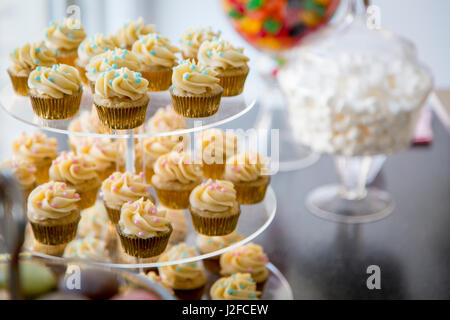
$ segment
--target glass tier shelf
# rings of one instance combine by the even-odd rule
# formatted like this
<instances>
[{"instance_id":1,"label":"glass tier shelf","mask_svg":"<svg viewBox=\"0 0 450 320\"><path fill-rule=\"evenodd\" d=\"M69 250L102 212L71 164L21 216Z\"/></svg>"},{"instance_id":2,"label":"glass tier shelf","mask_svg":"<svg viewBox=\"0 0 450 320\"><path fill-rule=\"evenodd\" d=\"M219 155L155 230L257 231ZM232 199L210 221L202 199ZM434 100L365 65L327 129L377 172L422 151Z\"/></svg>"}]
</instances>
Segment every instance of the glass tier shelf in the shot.
<instances>
[{"instance_id":1,"label":"glass tier shelf","mask_svg":"<svg viewBox=\"0 0 450 320\"><path fill-rule=\"evenodd\" d=\"M93 106L93 96L89 87L84 87L83 95L80 109L75 117L64 120L47 120L37 117L32 110L31 103L29 98L20 96L14 93L12 86L10 83L0 89L0 106L12 117L26 124L48 131L79 136L105 137L116 138L125 138L129 137L129 132L125 131L106 133L75 132L68 129L69 123L81 115L85 111L91 111ZM247 92L238 96L232 97L223 97L218 112L214 115L210 117L200 118L185 118L187 129L179 130L171 132L155 133L146 133L139 129L135 130L134 138L140 138L158 136L166 136L176 134L184 134L196 132L222 125L237 119L252 109L256 102L256 98ZM147 112L146 121L159 109L172 104L170 94L167 90L160 92L149 92L150 100Z\"/></svg>"},{"instance_id":2,"label":"glass tier shelf","mask_svg":"<svg viewBox=\"0 0 450 320\"><path fill-rule=\"evenodd\" d=\"M89 260L89 263L95 265L101 265L108 268L135 269L152 268L194 262L215 257L237 247L245 244L256 238L259 235L269 226L275 217L277 205L276 197L273 189L269 186L266 193L265 199L260 203L252 205L241 205L241 214L238 221L237 232L244 237L241 241L235 243L227 247L205 254L199 254L193 257L165 262L160 262L142 263L141 260L130 257L128 258L135 260L135 263L123 263L121 260L123 256L120 256L120 244L117 239L117 245L115 251L110 254L109 259L112 261L93 261ZM188 246L196 247L196 238L198 234L194 229L191 219L187 210L185 212L188 223L187 235L185 241ZM28 249L26 250L34 256L53 260L70 262L87 261L82 259L65 258L53 256L34 251Z\"/></svg>"}]
</instances>

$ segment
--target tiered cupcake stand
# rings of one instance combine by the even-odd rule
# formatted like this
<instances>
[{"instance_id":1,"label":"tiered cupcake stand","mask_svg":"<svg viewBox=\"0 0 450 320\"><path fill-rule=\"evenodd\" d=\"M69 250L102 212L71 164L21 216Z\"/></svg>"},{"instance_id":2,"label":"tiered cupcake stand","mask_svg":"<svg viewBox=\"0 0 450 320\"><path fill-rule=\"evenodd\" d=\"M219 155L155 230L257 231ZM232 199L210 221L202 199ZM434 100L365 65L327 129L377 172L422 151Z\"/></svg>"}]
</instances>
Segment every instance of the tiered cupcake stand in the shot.
<instances>
[{"instance_id":1,"label":"tiered cupcake stand","mask_svg":"<svg viewBox=\"0 0 450 320\"><path fill-rule=\"evenodd\" d=\"M0 89L0 106L13 118L24 123L46 131L79 136L105 137L115 139L126 139L126 167L128 171L134 171L134 157L135 139L140 138L186 134L190 134L225 124L239 118L253 108L256 99L249 97L247 93L234 97L222 98L221 106L218 112L213 116L201 119L192 119L186 118L187 129L162 133L145 133L141 130L133 130L112 132L103 134L99 133L73 132L68 129L70 122L75 118L64 120L43 120L34 115L28 98L16 95L10 84ZM254 205L241 205L242 210L237 229L238 233L242 235L244 239L228 247L206 254L184 259L167 262L143 263L126 264L122 263L89 261L83 260L84 263L100 265L106 268L140 270L197 261L217 256L234 248L248 243L264 232L274 219L277 206L274 190L269 186L264 202ZM292 291L286 279L272 263L267 264L270 274L261 299L293 299ZM171 104L169 92L150 92L150 102L147 113L147 119L153 115L158 109ZM82 103L77 117L84 111L91 111L93 103L93 97L89 88L85 87ZM189 217L188 220L189 225L185 242L190 246L195 246L196 233ZM208 282L203 299L209 299L209 288L219 276L208 272ZM75 261L74 260L46 255L38 252L30 251L32 255L42 258L54 260Z\"/></svg>"}]
</instances>

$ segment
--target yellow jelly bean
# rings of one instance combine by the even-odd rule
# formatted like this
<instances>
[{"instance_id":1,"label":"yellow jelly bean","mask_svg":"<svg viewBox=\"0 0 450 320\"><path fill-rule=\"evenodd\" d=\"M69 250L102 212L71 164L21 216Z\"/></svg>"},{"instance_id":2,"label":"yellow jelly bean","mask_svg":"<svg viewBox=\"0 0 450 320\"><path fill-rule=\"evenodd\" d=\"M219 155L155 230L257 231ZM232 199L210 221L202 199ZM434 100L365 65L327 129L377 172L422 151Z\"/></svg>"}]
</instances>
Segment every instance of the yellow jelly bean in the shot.
<instances>
[{"instance_id":1,"label":"yellow jelly bean","mask_svg":"<svg viewBox=\"0 0 450 320\"><path fill-rule=\"evenodd\" d=\"M313 27L319 24L321 20L320 19L315 12L303 10L301 13L302 22L309 27Z\"/></svg>"},{"instance_id":2,"label":"yellow jelly bean","mask_svg":"<svg viewBox=\"0 0 450 320\"><path fill-rule=\"evenodd\" d=\"M259 20L251 19L247 17L245 17L241 19L241 28L242 32L250 34L254 34L258 33L261 29L262 25L262 22Z\"/></svg>"},{"instance_id":3,"label":"yellow jelly bean","mask_svg":"<svg viewBox=\"0 0 450 320\"><path fill-rule=\"evenodd\" d=\"M258 46L273 50L277 50L281 49L281 42L277 39L274 37L265 37L258 40L257 43Z\"/></svg>"}]
</instances>

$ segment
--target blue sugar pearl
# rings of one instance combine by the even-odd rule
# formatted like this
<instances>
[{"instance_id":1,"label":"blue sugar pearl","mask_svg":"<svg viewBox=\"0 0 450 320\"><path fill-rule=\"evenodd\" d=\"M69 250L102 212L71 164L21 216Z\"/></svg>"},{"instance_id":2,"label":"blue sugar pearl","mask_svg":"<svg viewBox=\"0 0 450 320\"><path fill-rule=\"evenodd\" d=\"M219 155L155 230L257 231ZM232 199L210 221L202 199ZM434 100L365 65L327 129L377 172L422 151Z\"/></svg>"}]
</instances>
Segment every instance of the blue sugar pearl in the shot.
<instances>
[{"instance_id":1,"label":"blue sugar pearl","mask_svg":"<svg viewBox=\"0 0 450 320\"><path fill-rule=\"evenodd\" d=\"M107 72L109 72L113 69L110 68L109 67L106 71Z\"/></svg>"},{"instance_id":2,"label":"blue sugar pearl","mask_svg":"<svg viewBox=\"0 0 450 320\"><path fill-rule=\"evenodd\" d=\"M227 282L229 281L225 282L225 286L229 287L227 286L229 286L229 282Z\"/></svg>"},{"instance_id":3,"label":"blue sugar pearl","mask_svg":"<svg viewBox=\"0 0 450 320\"><path fill-rule=\"evenodd\" d=\"M55 49L54 52L56 55L57 55L59 51L57 50L59 49Z\"/></svg>"},{"instance_id":4,"label":"blue sugar pearl","mask_svg":"<svg viewBox=\"0 0 450 320\"><path fill-rule=\"evenodd\" d=\"M241 289L245 289L245 285L243 284L241 284L240 287Z\"/></svg>"},{"instance_id":5,"label":"blue sugar pearl","mask_svg":"<svg viewBox=\"0 0 450 320\"><path fill-rule=\"evenodd\" d=\"M53 83L54 81L54 79L52 78L48 78L49 81Z\"/></svg>"},{"instance_id":6,"label":"blue sugar pearl","mask_svg":"<svg viewBox=\"0 0 450 320\"><path fill-rule=\"evenodd\" d=\"M47 37L49 37L49 33L47 31L45 34L45 37L49 38Z\"/></svg>"},{"instance_id":7,"label":"blue sugar pearl","mask_svg":"<svg viewBox=\"0 0 450 320\"><path fill-rule=\"evenodd\" d=\"M179 272L181 272L181 268L180 267L176 267L176 271Z\"/></svg>"},{"instance_id":8,"label":"blue sugar pearl","mask_svg":"<svg viewBox=\"0 0 450 320\"><path fill-rule=\"evenodd\" d=\"M36 69L37 71L41 71L42 69L39 65Z\"/></svg>"},{"instance_id":9,"label":"blue sugar pearl","mask_svg":"<svg viewBox=\"0 0 450 320\"><path fill-rule=\"evenodd\" d=\"M189 267L189 263L187 263L183 264L187 267Z\"/></svg>"},{"instance_id":10,"label":"blue sugar pearl","mask_svg":"<svg viewBox=\"0 0 450 320\"><path fill-rule=\"evenodd\" d=\"M151 49L153 50L150 50L150 54L155 55L156 54L155 50Z\"/></svg>"},{"instance_id":11,"label":"blue sugar pearl","mask_svg":"<svg viewBox=\"0 0 450 320\"><path fill-rule=\"evenodd\" d=\"M106 73L104 71L102 74L102 77L105 77L106 75Z\"/></svg>"},{"instance_id":12,"label":"blue sugar pearl","mask_svg":"<svg viewBox=\"0 0 450 320\"><path fill-rule=\"evenodd\" d=\"M112 65L113 69L117 69L117 65L115 64Z\"/></svg>"},{"instance_id":13,"label":"blue sugar pearl","mask_svg":"<svg viewBox=\"0 0 450 320\"><path fill-rule=\"evenodd\" d=\"M113 55L113 60L117 60L118 58L119 57L115 55L114 57Z\"/></svg>"},{"instance_id":14,"label":"blue sugar pearl","mask_svg":"<svg viewBox=\"0 0 450 320\"><path fill-rule=\"evenodd\" d=\"M36 53L40 53L40 48L36 48L35 51Z\"/></svg>"},{"instance_id":15,"label":"blue sugar pearl","mask_svg":"<svg viewBox=\"0 0 450 320\"><path fill-rule=\"evenodd\" d=\"M92 44L91 47L92 49L96 49L98 47L97 44Z\"/></svg>"},{"instance_id":16,"label":"blue sugar pearl","mask_svg":"<svg viewBox=\"0 0 450 320\"><path fill-rule=\"evenodd\" d=\"M127 54L128 52L127 48L126 50L125 48L123 51L124 54Z\"/></svg>"},{"instance_id":17,"label":"blue sugar pearl","mask_svg":"<svg viewBox=\"0 0 450 320\"><path fill-rule=\"evenodd\" d=\"M221 284L220 282L218 285L219 288L222 288L223 286L222 282Z\"/></svg>"},{"instance_id":18,"label":"blue sugar pearl","mask_svg":"<svg viewBox=\"0 0 450 320\"><path fill-rule=\"evenodd\" d=\"M207 50L206 53L208 56L212 56L212 52L209 50Z\"/></svg>"},{"instance_id":19,"label":"blue sugar pearl","mask_svg":"<svg viewBox=\"0 0 450 320\"><path fill-rule=\"evenodd\" d=\"M195 65L191 65L190 68L190 70L195 70L196 68L196 66Z\"/></svg>"},{"instance_id":20,"label":"blue sugar pearl","mask_svg":"<svg viewBox=\"0 0 450 320\"><path fill-rule=\"evenodd\" d=\"M110 50L106 47L104 47L104 51L107 51Z\"/></svg>"},{"instance_id":21,"label":"blue sugar pearl","mask_svg":"<svg viewBox=\"0 0 450 320\"><path fill-rule=\"evenodd\" d=\"M109 61L106 57L104 60L105 64L106 63Z\"/></svg>"},{"instance_id":22,"label":"blue sugar pearl","mask_svg":"<svg viewBox=\"0 0 450 320\"><path fill-rule=\"evenodd\" d=\"M97 69L95 68L93 68L92 71L92 73L95 73L93 74L97 73Z\"/></svg>"},{"instance_id":23,"label":"blue sugar pearl","mask_svg":"<svg viewBox=\"0 0 450 320\"><path fill-rule=\"evenodd\" d=\"M127 73L126 75L125 73L123 76L124 79L127 79L128 77Z\"/></svg>"},{"instance_id":24,"label":"blue sugar pearl","mask_svg":"<svg viewBox=\"0 0 450 320\"><path fill-rule=\"evenodd\" d=\"M187 78L188 80L190 76L189 73L185 73L183 76L183 79L187 80Z\"/></svg>"},{"instance_id":25,"label":"blue sugar pearl","mask_svg":"<svg viewBox=\"0 0 450 320\"><path fill-rule=\"evenodd\" d=\"M56 71L58 67L55 63L53 66L53 70Z\"/></svg>"},{"instance_id":26,"label":"blue sugar pearl","mask_svg":"<svg viewBox=\"0 0 450 320\"><path fill-rule=\"evenodd\" d=\"M223 52L219 52L218 54L221 58L223 56Z\"/></svg>"},{"instance_id":27,"label":"blue sugar pearl","mask_svg":"<svg viewBox=\"0 0 450 320\"><path fill-rule=\"evenodd\" d=\"M191 37L192 35L192 33L188 33L187 36L187 37Z\"/></svg>"},{"instance_id":28,"label":"blue sugar pearl","mask_svg":"<svg viewBox=\"0 0 450 320\"><path fill-rule=\"evenodd\" d=\"M140 77L139 79L138 77L136 80L136 83L140 83L141 81Z\"/></svg>"},{"instance_id":29,"label":"blue sugar pearl","mask_svg":"<svg viewBox=\"0 0 450 320\"><path fill-rule=\"evenodd\" d=\"M127 27L127 23L124 23L123 26L123 28L126 28Z\"/></svg>"},{"instance_id":30,"label":"blue sugar pearl","mask_svg":"<svg viewBox=\"0 0 450 320\"><path fill-rule=\"evenodd\" d=\"M17 50L14 50L13 53L13 55L17 55L18 51L17 53Z\"/></svg>"},{"instance_id":31,"label":"blue sugar pearl","mask_svg":"<svg viewBox=\"0 0 450 320\"><path fill-rule=\"evenodd\" d=\"M232 279L236 279L236 275L232 275L231 277Z\"/></svg>"},{"instance_id":32,"label":"blue sugar pearl","mask_svg":"<svg viewBox=\"0 0 450 320\"><path fill-rule=\"evenodd\" d=\"M121 59L125 59L126 55L125 53L121 55Z\"/></svg>"},{"instance_id":33,"label":"blue sugar pearl","mask_svg":"<svg viewBox=\"0 0 450 320\"><path fill-rule=\"evenodd\" d=\"M39 59L35 59L34 62L35 64L39 64L40 62L40 60Z\"/></svg>"},{"instance_id":34,"label":"blue sugar pearl","mask_svg":"<svg viewBox=\"0 0 450 320\"><path fill-rule=\"evenodd\" d=\"M254 299L256 297L254 293L252 293L248 296L252 299Z\"/></svg>"},{"instance_id":35,"label":"blue sugar pearl","mask_svg":"<svg viewBox=\"0 0 450 320\"><path fill-rule=\"evenodd\" d=\"M113 84L113 80L110 80L109 83L111 86Z\"/></svg>"},{"instance_id":36,"label":"blue sugar pearl","mask_svg":"<svg viewBox=\"0 0 450 320\"><path fill-rule=\"evenodd\" d=\"M40 81L41 79L41 77L39 75L35 77L36 82L37 81Z\"/></svg>"},{"instance_id":37,"label":"blue sugar pearl","mask_svg":"<svg viewBox=\"0 0 450 320\"><path fill-rule=\"evenodd\" d=\"M247 281L252 282L254 281L253 278L248 278L250 279Z\"/></svg>"},{"instance_id":38,"label":"blue sugar pearl","mask_svg":"<svg viewBox=\"0 0 450 320\"><path fill-rule=\"evenodd\" d=\"M141 39L140 42L143 44L145 44L145 39Z\"/></svg>"},{"instance_id":39,"label":"blue sugar pearl","mask_svg":"<svg viewBox=\"0 0 450 320\"><path fill-rule=\"evenodd\" d=\"M192 263L192 267L195 268L197 267L197 264L196 263Z\"/></svg>"},{"instance_id":40,"label":"blue sugar pearl","mask_svg":"<svg viewBox=\"0 0 450 320\"><path fill-rule=\"evenodd\" d=\"M142 74L138 72L136 74L137 77L142 77Z\"/></svg>"},{"instance_id":41,"label":"blue sugar pearl","mask_svg":"<svg viewBox=\"0 0 450 320\"><path fill-rule=\"evenodd\" d=\"M172 84L170 87L171 90L174 90L174 86Z\"/></svg>"},{"instance_id":42,"label":"blue sugar pearl","mask_svg":"<svg viewBox=\"0 0 450 320\"><path fill-rule=\"evenodd\" d=\"M140 29L137 25L135 28L136 32L137 31Z\"/></svg>"},{"instance_id":43,"label":"blue sugar pearl","mask_svg":"<svg viewBox=\"0 0 450 320\"><path fill-rule=\"evenodd\" d=\"M116 73L114 75L115 78L119 77L119 75L120 74Z\"/></svg>"},{"instance_id":44,"label":"blue sugar pearl","mask_svg":"<svg viewBox=\"0 0 450 320\"><path fill-rule=\"evenodd\" d=\"M219 40L218 39L217 36L213 36L212 40L215 41Z\"/></svg>"},{"instance_id":45,"label":"blue sugar pearl","mask_svg":"<svg viewBox=\"0 0 450 320\"><path fill-rule=\"evenodd\" d=\"M185 43L189 46L193 45L192 44L192 41L190 40L189 40Z\"/></svg>"},{"instance_id":46,"label":"blue sugar pearl","mask_svg":"<svg viewBox=\"0 0 450 320\"><path fill-rule=\"evenodd\" d=\"M205 70L201 73L204 75L208 75L207 71Z\"/></svg>"},{"instance_id":47,"label":"blue sugar pearl","mask_svg":"<svg viewBox=\"0 0 450 320\"><path fill-rule=\"evenodd\" d=\"M156 39L159 40L160 38L160 36L158 35L156 35Z\"/></svg>"},{"instance_id":48,"label":"blue sugar pearl","mask_svg":"<svg viewBox=\"0 0 450 320\"><path fill-rule=\"evenodd\" d=\"M58 26L59 27L57 28L60 32L62 30L62 26Z\"/></svg>"}]
</instances>

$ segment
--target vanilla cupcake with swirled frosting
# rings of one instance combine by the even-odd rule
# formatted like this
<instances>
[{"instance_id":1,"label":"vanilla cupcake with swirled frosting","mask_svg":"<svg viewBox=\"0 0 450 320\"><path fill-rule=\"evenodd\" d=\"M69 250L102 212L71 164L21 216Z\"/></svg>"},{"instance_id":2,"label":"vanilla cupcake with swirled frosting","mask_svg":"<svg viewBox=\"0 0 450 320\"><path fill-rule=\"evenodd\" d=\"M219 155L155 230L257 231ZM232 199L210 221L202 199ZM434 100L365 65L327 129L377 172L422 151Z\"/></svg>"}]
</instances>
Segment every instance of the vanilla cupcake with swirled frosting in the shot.
<instances>
[{"instance_id":1,"label":"vanilla cupcake with swirled frosting","mask_svg":"<svg viewBox=\"0 0 450 320\"><path fill-rule=\"evenodd\" d=\"M135 201L141 198L153 200L153 198L150 193L150 185L145 182L144 174L136 174L129 172L115 172L103 181L101 188L103 200L110 220L115 224L119 221L121 208L123 204L131 201Z\"/></svg>"},{"instance_id":2,"label":"vanilla cupcake with swirled frosting","mask_svg":"<svg viewBox=\"0 0 450 320\"><path fill-rule=\"evenodd\" d=\"M80 21L69 18L65 18L63 22L51 22L49 27L45 30L44 39L45 45L50 49L55 51L57 62L70 65L75 66L75 61L77 57L77 51L80 44L86 37L86 35Z\"/></svg>"},{"instance_id":3,"label":"vanilla cupcake with swirled frosting","mask_svg":"<svg viewBox=\"0 0 450 320\"><path fill-rule=\"evenodd\" d=\"M213 285L210 290L210 295L212 300L257 300L261 293L262 292L257 291L257 286L255 282L249 273L236 273L228 277L224 277L217 280Z\"/></svg>"},{"instance_id":4,"label":"vanilla cupcake with swirled frosting","mask_svg":"<svg viewBox=\"0 0 450 320\"><path fill-rule=\"evenodd\" d=\"M235 230L237 225L241 210L236 198L236 192L232 183L228 181L220 180L211 180L211 179L196 187L191 193L189 200L190 204L189 208L195 230L201 234L209 236L223 236L229 234Z\"/></svg>"},{"instance_id":5,"label":"vanilla cupcake with swirled frosting","mask_svg":"<svg viewBox=\"0 0 450 320\"><path fill-rule=\"evenodd\" d=\"M162 205L158 205L158 209L160 212L164 212L165 217L170 221L173 229L171 236L168 243L175 244L184 241L187 235L188 223L185 212L184 210L178 210L167 208Z\"/></svg>"},{"instance_id":6,"label":"vanilla cupcake with swirled frosting","mask_svg":"<svg viewBox=\"0 0 450 320\"><path fill-rule=\"evenodd\" d=\"M225 236L206 236L199 234L196 239L196 245L201 254L205 254L213 252L219 250L223 249L240 241L243 240L243 236L235 231ZM213 258L219 259L221 255Z\"/></svg>"},{"instance_id":7,"label":"vanilla cupcake with swirled frosting","mask_svg":"<svg viewBox=\"0 0 450 320\"><path fill-rule=\"evenodd\" d=\"M178 58L174 55L180 51L176 46L172 45L169 39L159 34L154 33L143 36L133 44L132 51L141 61L141 65L138 71L142 73L143 77L149 81L149 91L163 91L168 89L171 85L172 67L176 65Z\"/></svg>"},{"instance_id":8,"label":"vanilla cupcake with swirled frosting","mask_svg":"<svg viewBox=\"0 0 450 320\"><path fill-rule=\"evenodd\" d=\"M30 192L35 188L36 184L36 176L35 178L36 170L36 166L33 164L23 159L17 160L11 160L11 166L13 174L17 181L20 187L23 192L24 198L26 200Z\"/></svg>"},{"instance_id":9,"label":"vanilla cupcake with swirled frosting","mask_svg":"<svg viewBox=\"0 0 450 320\"><path fill-rule=\"evenodd\" d=\"M93 237L89 236L84 238L72 240L66 247L64 251L63 256L65 258L88 259L93 261L102 262L106 262L110 261L109 254L104 241Z\"/></svg>"},{"instance_id":10,"label":"vanilla cupcake with swirled frosting","mask_svg":"<svg viewBox=\"0 0 450 320\"><path fill-rule=\"evenodd\" d=\"M89 81L89 84L93 93L95 93L95 84L98 78L105 72L109 71L123 68L127 68L132 71L138 71L140 68L140 63L139 59L135 54L128 50L124 49L116 48L116 49L107 51L91 58L89 62L85 68L86 72L86 76Z\"/></svg>"},{"instance_id":11,"label":"vanilla cupcake with swirled frosting","mask_svg":"<svg viewBox=\"0 0 450 320\"><path fill-rule=\"evenodd\" d=\"M80 196L75 189L69 187L64 183L52 181L41 185L36 188L30 193L27 203L27 216L32 228L36 240L47 245L57 245L67 243L75 238L78 223L80 219L78 204L80 200Z\"/></svg>"},{"instance_id":12,"label":"vanilla cupcake with swirled frosting","mask_svg":"<svg viewBox=\"0 0 450 320\"><path fill-rule=\"evenodd\" d=\"M220 37L221 32L219 31L216 32L211 29L213 28L204 28L198 27L200 28L190 28L185 31L182 35L180 41L181 46L182 50L182 54L184 59L192 59L196 60L199 48L201 44L205 41L216 39Z\"/></svg>"},{"instance_id":13,"label":"vanilla cupcake with swirled frosting","mask_svg":"<svg viewBox=\"0 0 450 320\"><path fill-rule=\"evenodd\" d=\"M159 157L156 161L153 168L154 172L152 179L152 185L154 186L160 202L163 206L173 209L187 209L189 205L189 197L190 193L202 180L202 174L201 165L195 164L190 153L173 151Z\"/></svg>"},{"instance_id":14,"label":"vanilla cupcake with swirled frosting","mask_svg":"<svg viewBox=\"0 0 450 320\"><path fill-rule=\"evenodd\" d=\"M16 48L9 54L11 65L7 70L9 75L15 92L20 95L27 96L29 88L28 85L28 77L32 70L39 66L44 66L49 67L56 63L56 60L54 52L46 47L42 42L38 43L28 43L19 48Z\"/></svg>"},{"instance_id":15,"label":"vanilla cupcake with swirled frosting","mask_svg":"<svg viewBox=\"0 0 450 320\"><path fill-rule=\"evenodd\" d=\"M154 204L151 200L145 200L141 198L133 202L128 202L123 205L121 209L120 219L117 225L117 229L120 239L123 248L128 255L141 258L145 258L157 256L163 252L167 245L172 229L170 221L165 217L164 213L159 212Z\"/></svg>"},{"instance_id":16,"label":"vanilla cupcake with swirled frosting","mask_svg":"<svg viewBox=\"0 0 450 320\"><path fill-rule=\"evenodd\" d=\"M198 60L200 64L213 68L218 73L217 76L220 80L219 84L224 88L223 96L234 96L242 93L249 70L247 63L249 58L243 54L243 48L236 48L226 41L217 39L212 41L206 41L202 43L198 51Z\"/></svg>"},{"instance_id":17,"label":"vanilla cupcake with swirled frosting","mask_svg":"<svg viewBox=\"0 0 450 320\"><path fill-rule=\"evenodd\" d=\"M220 104L220 100L223 92L223 88L219 84L220 79L216 77L217 73L212 69L197 64L191 61L186 60L180 62L177 66L173 68L172 81L172 85L170 91L173 105L176 112L186 117L193 118L206 117L211 116L218 111Z\"/></svg>"},{"instance_id":18,"label":"vanilla cupcake with swirled frosting","mask_svg":"<svg viewBox=\"0 0 450 320\"><path fill-rule=\"evenodd\" d=\"M146 127L146 131L150 133L157 133L174 131L182 129L187 129L186 121L184 117L178 114L171 105L167 105L167 106L163 108L159 108L155 113L148 121Z\"/></svg>"},{"instance_id":19,"label":"vanilla cupcake with swirled frosting","mask_svg":"<svg viewBox=\"0 0 450 320\"><path fill-rule=\"evenodd\" d=\"M172 151L180 152L187 149L188 143L187 136L172 135L170 136L161 136L138 139L135 149L136 159L136 171L138 172L145 171L146 180L150 183L154 172L153 167L156 161L159 157Z\"/></svg>"},{"instance_id":20,"label":"vanilla cupcake with swirled frosting","mask_svg":"<svg viewBox=\"0 0 450 320\"><path fill-rule=\"evenodd\" d=\"M191 262L182 264L166 266L158 268L159 273L162 279L163 283L174 289L176 294L181 293L177 290L193 290L202 288L206 283L206 276L201 264L201 262ZM184 259L197 256L194 247L189 247L183 242L173 247L161 255L159 262L165 262ZM201 289L199 293L201 294Z\"/></svg>"},{"instance_id":21,"label":"vanilla cupcake with swirled frosting","mask_svg":"<svg viewBox=\"0 0 450 320\"><path fill-rule=\"evenodd\" d=\"M115 35L116 43L122 48L131 50L133 44L138 40L140 35L141 36L156 32L155 31L155 25L151 24L146 25L142 17L140 17L135 21L131 21L127 22L117 31Z\"/></svg>"},{"instance_id":22,"label":"vanilla cupcake with swirled frosting","mask_svg":"<svg viewBox=\"0 0 450 320\"><path fill-rule=\"evenodd\" d=\"M47 67L38 67L30 73L28 80L29 94L34 113L41 118L51 120L60 120L70 118L76 115L80 106L83 91L79 74L76 68L63 64L58 65L54 64L51 68Z\"/></svg>"},{"instance_id":23,"label":"vanilla cupcake with swirled frosting","mask_svg":"<svg viewBox=\"0 0 450 320\"><path fill-rule=\"evenodd\" d=\"M100 121L109 128L122 130L137 128L143 124L145 120L146 112L149 101L148 90L148 81L139 73L132 71L127 68L115 69L105 72L96 80L94 101Z\"/></svg>"},{"instance_id":24,"label":"vanilla cupcake with swirled frosting","mask_svg":"<svg viewBox=\"0 0 450 320\"><path fill-rule=\"evenodd\" d=\"M83 40L78 48L78 57L75 61L75 66L78 70L82 79L85 84L89 84L85 74L86 72L86 67L89 63L92 58L99 55L104 53L110 50L114 50L117 45L116 45L114 37L110 35L105 35L98 33L93 36Z\"/></svg>"},{"instance_id":25,"label":"vanilla cupcake with swirled frosting","mask_svg":"<svg viewBox=\"0 0 450 320\"><path fill-rule=\"evenodd\" d=\"M228 276L237 273L250 273L255 282L260 283L264 283L267 279L269 275L269 271L266 266L268 259L261 246L253 243L249 243L243 246L235 248L221 255L220 259L221 275Z\"/></svg>"},{"instance_id":26,"label":"vanilla cupcake with swirled frosting","mask_svg":"<svg viewBox=\"0 0 450 320\"><path fill-rule=\"evenodd\" d=\"M224 179L231 181L235 186L239 203L244 204L253 204L261 202L265 197L266 191L270 181L270 177L268 174L268 169L266 166L268 159L262 157L259 153L251 152L241 153L227 159L225 171L224 175Z\"/></svg>"},{"instance_id":27,"label":"vanilla cupcake with swirled frosting","mask_svg":"<svg viewBox=\"0 0 450 320\"><path fill-rule=\"evenodd\" d=\"M78 205L80 209L90 208L95 202L97 198L97 192L100 186L101 182L97 172L95 163L84 155L78 154L71 152L68 153L64 151L52 162L52 166L50 168L50 179L54 181L58 181L66 183L80 194L81 200Z\"/></svg>"},{"instance_id":28,"label":"vanilla cupcake with swirled frosting","mask_svg":"<svg viewBox=\"0 0 450 320\"><path fill-rule=\"evenodd\" d=\"M30 163L36 167L35 176L37 184L41 184L49 181L49 169L53 161L58 155L57 151L58 147L57 139L47 137L44 133L36 132L30 135L23 133L15 140L13 141L12 148L13 161Z\"/></svg>"}]
</instances>

